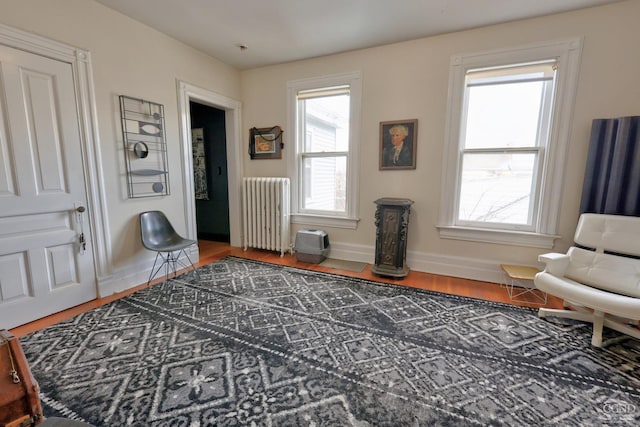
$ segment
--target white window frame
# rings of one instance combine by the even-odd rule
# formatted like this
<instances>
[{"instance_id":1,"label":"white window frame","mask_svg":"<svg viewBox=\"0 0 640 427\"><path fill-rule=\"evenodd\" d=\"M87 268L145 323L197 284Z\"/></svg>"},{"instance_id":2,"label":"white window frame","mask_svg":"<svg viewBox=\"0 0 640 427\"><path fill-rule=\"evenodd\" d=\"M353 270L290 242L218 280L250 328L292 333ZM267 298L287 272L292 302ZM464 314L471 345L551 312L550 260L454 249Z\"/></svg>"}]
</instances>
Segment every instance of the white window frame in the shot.
<instances>
[{"instance_id":1,"label":"white window frame","mask_svg":"<svg viewBox=\"0 0 640 427\"><path fill-rule=\"evenodd\" d=\"M546 82L541 95L542 115L538 117L538 133L534 145L509 147L505 146L497 146L486 148L465 148L466 136L465 129L468 123L468 105L470 101L466 96L460 120L460 167L458 179L464 174L463 168L464 160L467 154L535 154L535 160L533 169L532 184L534 192L531 197L531 201L528 212L531 223L523 224L514 224L495 222L485 222L468 219L454 218L455 224L460 226L474 228L500 229L509 231L513 230L531 232L535 232L539 212L541 175L541 170L544 165L544 154L549 144L550 115L553 111L555 96L555 76L552 82ZM498 67L499 71L521 71L523 67L535 67L535 64L510 64L506 67ZM495 67L466 72L467 77L480 74L486 71L490 72L497 71ZM489 85L508 84L514 80L508 78L498 82L493 82ZM457 193L455 212L459 212L461 200L461 196ZM549 68L556 67L555 59L543 62ZM476 85L465 78L466 85L465 92L468 93L469 88ZM546 79L547 77L532 76L528 81ZM487 85L484 81L481 85ZM523 82L522 78L517 81Z\"/></svg>"},{"instance_id":2,"label":"white window frame","mask_svg":"<svg viewBox=\"0 0 640 427\"><path fill-rule=\"evenodd\" d=\"M576 93L582 44L582 37L546 42L522 47L470 54L452 56L450 66L449 95L445 140L447 144L443 153L443 177L441 191L441 205L438 229L441 238L544 248L552 248L556 236L562 197L564 170ZM549 60L553 58L557 60L556 92L549 137L549 145L542 150L540 161L544 162L541 173L538 200L533 203L537 210L532 230L510 229L498 229L490 227L456 225L458 193L460 189L459 181L463 144L461 140L465 98L465 78L468 70Z\"/></svg>"},{"instance_id":3,"label":"white window frame","mask_svg":"<svg viewBox=\"0 0 640 427\"><path fill-rule=\"evenodd\" d=\"M287 110L288 124L287 133L291 136L290 145L291 149L284 151L288 153L287 160L288 174L291 178L291 223L322 227L323 226L341 228L356 229L359 220L358 213L359 187L358 185L359 169L360 123L361 109L361 72L356 72L290 81L287 84ZM301 181L302 176L300 151L304 143L304 137L298 128L298 105L297 98L298 92L319 89L342 86L349 85L350 95L349 152L347 163L347 188L346 207L344 215L326 215L310 212L304 212L301 206L301 196L302 192Z\"/></svg>"}]
</instances>

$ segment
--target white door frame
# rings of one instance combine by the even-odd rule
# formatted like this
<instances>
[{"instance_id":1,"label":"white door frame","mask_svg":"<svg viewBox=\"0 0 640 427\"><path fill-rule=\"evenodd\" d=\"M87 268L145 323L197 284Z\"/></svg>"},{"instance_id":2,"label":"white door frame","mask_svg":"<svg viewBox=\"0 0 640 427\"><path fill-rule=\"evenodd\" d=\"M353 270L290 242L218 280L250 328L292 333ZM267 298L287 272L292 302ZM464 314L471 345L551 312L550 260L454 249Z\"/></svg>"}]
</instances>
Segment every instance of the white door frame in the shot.
<instances>
[{"instance_id":1,"label":"white door frame","mask_svg":"<svg viewBox=\"0 0 640 427\"><path fill-rule=\"evenodd\" d=\"M225 117L228 181L230 236L230 244L237 247L241 246L241 179L242 175L241 138L241 102L205 89L177 80L179 121L182 144L183 184L184 204L188 237L192 239L197 239L197 230L195 204L191 132L190 101L195 101L202 104L211 106L225 111Z\"/></svg>"},{"instance_id":2,"label":"white door frame","mask_svg":"<svg viewBox=\"0 0 640 427\"><path fill-rule=\"evenodd\" d=\"M102 165L99 146L99 139L93 75L90 51L68 45L4 25L0 23L0 44L35 54L45 56L71 65L78 109L78 119L80 127L80 135L84 176L87 194L87 207L94 251L94 261L98 292L100 281L110 275L111 263L111 243L108 237L109 231L106 215L106 201Z\"/></svg>"}]
</instances>

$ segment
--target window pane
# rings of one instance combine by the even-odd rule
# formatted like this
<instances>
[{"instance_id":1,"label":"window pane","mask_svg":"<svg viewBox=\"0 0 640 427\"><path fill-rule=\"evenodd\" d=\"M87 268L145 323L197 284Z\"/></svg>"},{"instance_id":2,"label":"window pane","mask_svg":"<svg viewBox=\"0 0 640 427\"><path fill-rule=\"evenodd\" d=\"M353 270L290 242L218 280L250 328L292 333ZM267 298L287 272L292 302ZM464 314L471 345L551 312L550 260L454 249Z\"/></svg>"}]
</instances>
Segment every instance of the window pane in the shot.
<instances>
[{"instance_id":1,"label":"window pane","mask_svg":"<svg viewBox=\"0 0 640 427\"><path fill-rule=\"evenodd\" d=\"M471 221L525 225L531 225L532 221L531 217L535 178L535 170L537 153L464 153L458 218L462 221Z\"/></svg>"},{"instance_id":2,"label":"window pane","mask_svg":"<svg viewBox=\"0 0 640 427\"><path fill-rule=\"evenodd\" d=\"M530 147L537 146L537 137L543 97L543 91L546 83L542 81L528 82L467 87L468 105L466 124L465 148L520 147Z\"/></svg>"},{"instance_id":3,"label":"window pane","mask_svg":"<svg viewBox=\"0 0 640 427\"><path fill-rule=\"evenodd\" d=\"M348 150L350 97L347 93L343 95L319 97L300 100L299 102L304 103L305 119L304 127L306 131L304 149L305 152L343 152Z\"/></svg>"},{"instance_id":4,"label":"window pane","mask_svg":"<svg viewBox=\"0 0 640 427\"><path fill-rule=\"evenodd\" d=\"M345 212L346 206L346 156L339 156L337 157L303 158L303 184L302 205L303 209L323 211Z\"/></svg>"}]
</instances>

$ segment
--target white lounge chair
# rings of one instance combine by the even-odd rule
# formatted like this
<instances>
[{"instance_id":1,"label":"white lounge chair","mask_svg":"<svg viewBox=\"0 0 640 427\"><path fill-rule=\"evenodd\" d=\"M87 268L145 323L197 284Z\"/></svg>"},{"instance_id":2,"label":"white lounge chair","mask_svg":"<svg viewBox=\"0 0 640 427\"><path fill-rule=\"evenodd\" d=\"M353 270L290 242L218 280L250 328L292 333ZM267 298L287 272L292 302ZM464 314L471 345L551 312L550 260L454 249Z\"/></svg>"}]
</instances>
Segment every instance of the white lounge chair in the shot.
<instances>
[{"instance_id":1,"label":"white lounge chair","mask_svg":"<svg viewBox=\"0 0 640 427\"><path fill-rule=\"evenodd\" d=\"M597 214L582 214L577 227L574 239L576 246L571 247L566 254L551 253L540 255L538 260L547 264L545 270L537 274L534 280L535 285L538 289L564 299L566 310L539 308L539 317L555 316L580 320L593 323L592 345L602 347L602 330L604 326L640 339L640 330L637 326L640 315L640 246L640 217Z\"/></svg>"}]
</instances>

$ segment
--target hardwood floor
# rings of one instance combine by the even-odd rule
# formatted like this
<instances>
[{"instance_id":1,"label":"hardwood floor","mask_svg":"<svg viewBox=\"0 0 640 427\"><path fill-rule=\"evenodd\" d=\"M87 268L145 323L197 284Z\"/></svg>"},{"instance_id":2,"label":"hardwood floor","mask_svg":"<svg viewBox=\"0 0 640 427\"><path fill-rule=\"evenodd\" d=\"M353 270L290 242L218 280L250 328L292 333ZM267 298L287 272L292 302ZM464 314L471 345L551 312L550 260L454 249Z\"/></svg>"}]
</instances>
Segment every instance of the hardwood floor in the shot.
<instances>
[{"instance_id":1,"label":"hardwood floor","mask_svg":"<svg viewBox=\"0 0 640 427\"><path fill-rule=\"evenodd\" d=\"M410 271L407 277L400 279L387 278L374 275L371 271L371 265L367 265L361 273L324 267L314 264L297 261L294 255L288 254L283 257L274 252L255 249L243 250L225 243L199 240L200 260L198 266L205 265L229 255L277 264L312 270L321 271L387 283L494 301L532 307L540 307L535 296L528 294L518 298L524 302L512 302L505 287L497 284L438 275L414 271ZM18 327L11 330L14 336L20 337L54 324L68 319L78 314L121 298L147 286L143 284L126 291L103 298L97 299ZM549 295L545 307L562 308L562 300ZM160 278L153 281L150 287L164 279Z\"/></svg>"}]
</instances>

